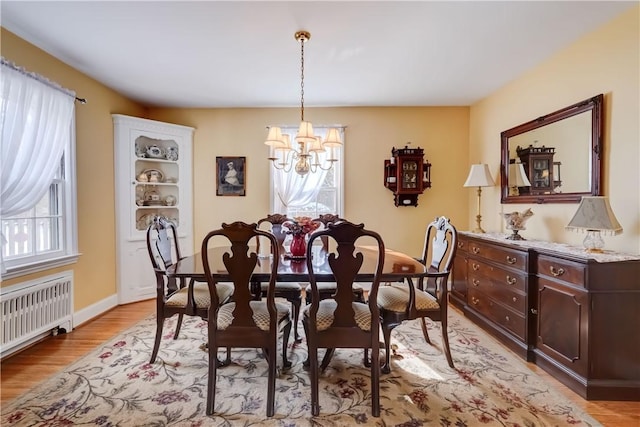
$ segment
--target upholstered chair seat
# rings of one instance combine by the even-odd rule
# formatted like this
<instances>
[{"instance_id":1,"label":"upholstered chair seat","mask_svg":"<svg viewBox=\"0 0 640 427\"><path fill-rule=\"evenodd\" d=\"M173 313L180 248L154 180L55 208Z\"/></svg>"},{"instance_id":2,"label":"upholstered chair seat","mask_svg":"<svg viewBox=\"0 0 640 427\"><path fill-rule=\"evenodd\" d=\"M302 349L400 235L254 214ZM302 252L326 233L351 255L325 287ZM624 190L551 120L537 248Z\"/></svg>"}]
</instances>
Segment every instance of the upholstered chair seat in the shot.
<instances>
[{"instance_id":1,"label":"upholstered chair seat","mask_svg":"<svg viewBox=\"0 0 640 427\"><path fill-rule=\"evenodd\" d=\"M264 331L268 331L270 319L266 301L251 301L249 304L252 311L252 317L257 327ZM230 303L223 305L218 312L218 316L217 329L222 330L226 329L233 323L233 312L235 308L235 302L230 302ZM287 304L276 302L277 315L278 323L290 316L290 311Z\"/></svg>"},{"instance_id":2,"label":"upholstered chair seat","mask_svg":"<svg viewBox=\"0 0 640 427\"><path fill-rule=\"evenodd\" d=\"M380 286L378 292L378 303L380 307L385 310L402 313L406 311L410 298L410 292L408 287L402 283L394 283L387 286ZM440 306L436 298L431 294L420 292L415 292L415 303L417 310L439 309Z\"/></svg>"},{"instance_id":3,"label":"upholstered chair seat","mask_svg":"<svg viewBox=\"0 0 640 427\"><path fill-rule=\"evenodd\" d=\"M334 314L338 305L336 301L332 299L327 299L319 301L319 307L316 319L318 331L323 331L329 328L333 323L335 318ZM368 305L364 303L352 302L352 306L354 313L356 325L363 331L370 331L371 327L371 312ZM303 315L307 320L309 316L310 304L303 309Z\"/></svg>"},{"instance_id":4,"label":"upholstered chair seat","mask_svg":"<svg viewBox=\"0 0 640 427\"><path fill-rule=\"evenodd\" d=\"M201 307L209 307L211 303L209 293L208 284L199 282L193 284L193 295L196 306ZM184 307L187 305L189 288L181 288L172 294L166 299L165 304L166 306L175 307ZM219 300L224 301L230 298L233 293L233 286L229 284L219 283L216 288Z\"/></svg>"}]
</instances>

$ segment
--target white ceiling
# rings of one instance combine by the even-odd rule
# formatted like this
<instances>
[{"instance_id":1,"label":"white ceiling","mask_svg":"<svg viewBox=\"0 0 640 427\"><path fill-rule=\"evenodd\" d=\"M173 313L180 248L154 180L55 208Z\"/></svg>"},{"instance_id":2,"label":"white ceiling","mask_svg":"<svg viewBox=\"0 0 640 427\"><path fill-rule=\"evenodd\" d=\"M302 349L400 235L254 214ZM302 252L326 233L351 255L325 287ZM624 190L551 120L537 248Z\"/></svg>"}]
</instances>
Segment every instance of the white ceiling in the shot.
<instances>
[{"instance_id":1,"label":"white ceiling","mask_svg":"<svg viewBox=\"0 0 640 427\"><path fill-rule=\"evenodd\" d=\"M638 1L495 1L297 1L287 2L265 1L155 1L19 1L1 0L0 19L3 27L105 85L132 99L151 106L196 107L280 107L300 105L300 46L292 35L301 28L311 32L311 40L305 44L305 106L452 106L469 105L483 98L625 10L636 5Z\"/></svg>"}]
</instances>

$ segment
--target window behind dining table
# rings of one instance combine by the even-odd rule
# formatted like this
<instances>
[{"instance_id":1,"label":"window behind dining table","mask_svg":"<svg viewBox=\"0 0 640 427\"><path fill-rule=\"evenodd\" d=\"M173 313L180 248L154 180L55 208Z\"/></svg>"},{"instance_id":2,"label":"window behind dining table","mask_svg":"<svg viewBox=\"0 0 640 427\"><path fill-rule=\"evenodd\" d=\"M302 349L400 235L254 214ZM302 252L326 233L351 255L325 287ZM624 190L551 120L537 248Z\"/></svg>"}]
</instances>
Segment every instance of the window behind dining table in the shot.
<instances>
[{"instance_id":1,"label":"window behind dining table","mask_svg":"<svg viewBox=\"0 0 640 427\"><path fill-rule=\"evenodd\" d=\"M330 170L324 171L309 172L306 176L300 176L294 171L285 172L281 170L275 170L270 164L271 190L270 213L282 213L289 217L304 216L314 218L320 215L329 213L343 216L343 203L344 199L343 192L344 151L343 146L336 148L334 154L338 160ZM298 194L288 197L286 188L282 189L280 185L281 181L277 180L286 174L290 188L302 189ZM297 127L282 127L282 133L290 135L290 141L295 141L295 136L297 132ZM323 139L329 127L318 127L314 129L316 135ZM344 145L345 141L344 128L338 127ZM323 166L325 153L321 153L320 162ZM291 144L297 146L295 142Z\"/></svg>"},{"instance_id":2,"label":"window behind dining table","mask_svg":"<svg viewBox=\"0 0 640 427\"><path fill-rule=\"evenodd\" d=\"M70 263L77 259L76 187L75 182L75 94L40 76L25 70L2 58L2 89L0 93L0 123L2 166L0 173L2 177L0 197L0 234L2 278L6 279Z\"/></svg>"}]
</instances>

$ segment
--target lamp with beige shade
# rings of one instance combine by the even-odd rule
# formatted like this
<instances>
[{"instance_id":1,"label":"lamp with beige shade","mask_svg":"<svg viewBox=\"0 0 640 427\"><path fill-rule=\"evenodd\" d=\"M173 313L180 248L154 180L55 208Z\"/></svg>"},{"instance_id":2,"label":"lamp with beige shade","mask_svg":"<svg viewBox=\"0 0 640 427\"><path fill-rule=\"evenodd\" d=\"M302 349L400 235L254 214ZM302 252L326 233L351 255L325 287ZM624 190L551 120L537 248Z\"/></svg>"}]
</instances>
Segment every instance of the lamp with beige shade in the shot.
<instances>
[{"instance_id":1,"label":"lamp with beige shade","mask_svg":"<svg viewBox=\"0 0 640 427\"><path fill-rule=\"evenodd\" d=\"M466 182L464 183L464 187L477 187L477 196L478 200L477 209L477 214L476 218L477 226L473 231L475 233L482 233L486 232L481 227L481 187L487 187L494 186L495 183L491 175L487 164L473 164L469 172Z\"/></svg>"},{"instance_id":2,"label":"lamp with beige shade","mask_svg":"<svg viewBox=\"0 0 640 427\"><path fill-rule=\"evenodd\" d=\"M599 253L603 252L604 244L601 233L609 233L613 235L622 233L622 228L614 214L611 208L608 197L600 196L590 196L582 198L578 209L569 223L566 227L567 229L580 230L586 231L587 235L583 242L586 252Z\"/></svg>"}]
</instances>

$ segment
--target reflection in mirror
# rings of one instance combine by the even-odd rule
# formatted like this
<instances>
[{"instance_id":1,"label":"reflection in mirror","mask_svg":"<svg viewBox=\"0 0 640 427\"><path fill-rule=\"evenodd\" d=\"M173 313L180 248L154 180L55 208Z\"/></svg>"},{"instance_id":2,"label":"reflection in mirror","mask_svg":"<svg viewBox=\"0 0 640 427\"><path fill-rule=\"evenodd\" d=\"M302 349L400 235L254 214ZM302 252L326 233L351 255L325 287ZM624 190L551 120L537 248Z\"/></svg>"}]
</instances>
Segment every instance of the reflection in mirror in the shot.
<instances>
[{"instance_id":1,"label":"reflection in mirror","mask_svg":"<svg viewBox=\"0 0 640 427\"><path fill-rule=\"evenodd\" d=\"M502 132L501 161L502 203L538 203L561 202L579 202L583 195L599 195L600 185L602 114L602 106L603 94L592 98Z\"/></svg>"}]
</instances>

